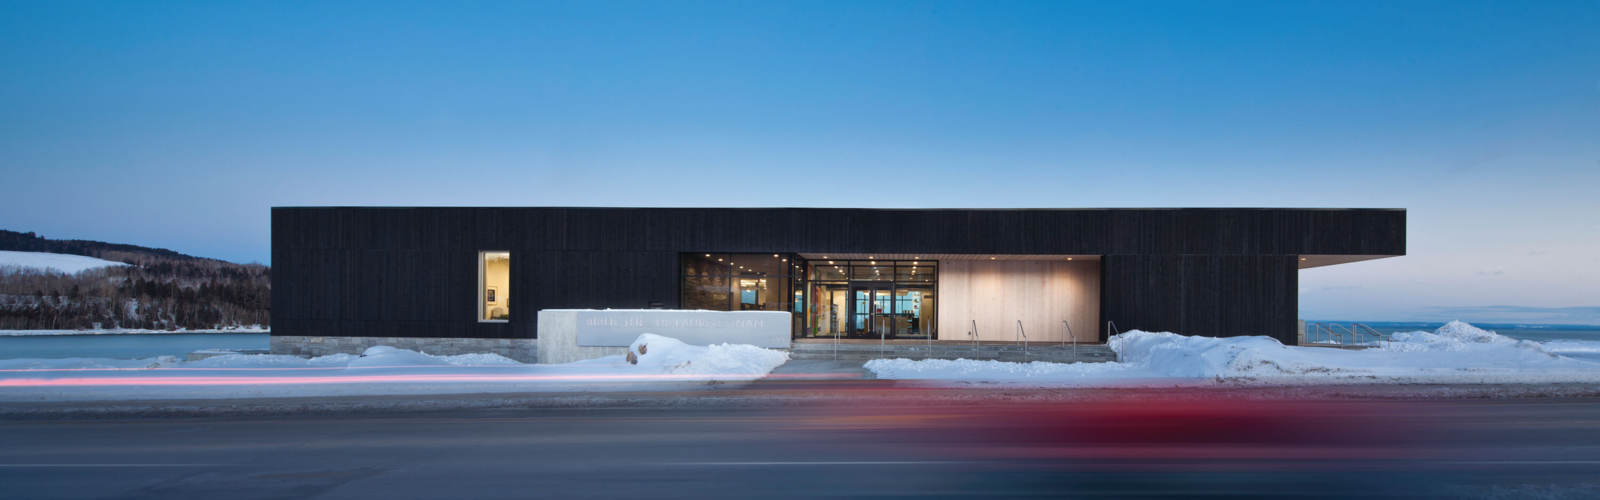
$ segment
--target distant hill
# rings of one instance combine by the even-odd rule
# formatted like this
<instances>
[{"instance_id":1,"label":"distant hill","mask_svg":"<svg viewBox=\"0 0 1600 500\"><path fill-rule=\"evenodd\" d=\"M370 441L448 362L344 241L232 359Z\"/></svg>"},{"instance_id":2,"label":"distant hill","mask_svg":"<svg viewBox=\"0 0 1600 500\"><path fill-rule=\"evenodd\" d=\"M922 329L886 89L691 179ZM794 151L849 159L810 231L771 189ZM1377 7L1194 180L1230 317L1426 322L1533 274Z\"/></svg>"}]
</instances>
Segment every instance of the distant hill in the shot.
<instances>
[{"instance_id":1,"label":"distant hill","mask_svg":"<svg viewBox=\"0 0 1600 500\"><path fill-rule=\"evenodd\" d=\"M136 245L112 243L88 240L51 240L31 232L26 233L6 230L0 230L0 250L5 250L80 255L133 264L142 259L199 260L214 260L191 256L167 249L145 247Z\"/></svg>"},{"instance_id":2,"label":"distant hill","mask_svg":"<svg viewBox=\"0 0 1600 500\"><path fill-rule=\"evenodd\" d=\"M0 268L7 268L45 270L61 273L72 274L88 270L112 266L124 266L128 264L86 256L55 253L31 252L4 250L0 250Z\"/></svg>"},{"instance_id":3,"label":"distant hill","mask_svg":"<svg viewBox=\"0 0 1600 500\"><path fill-rule=\"evenodd\" d=\"M85 240L51 240L30 232L0 230L0 251L35 252L92 257L129 265L94 268L75 273L66 273L40 266L14 265L0 268L0 329L70 329L117 328L171 330L176 329L204 329L255 325L268 326L270 314L270 267L258 264L241 264L187 255L167 249ZM12 255L24 263L70 260L42 255Z\"/></svg>"}]
</instances>

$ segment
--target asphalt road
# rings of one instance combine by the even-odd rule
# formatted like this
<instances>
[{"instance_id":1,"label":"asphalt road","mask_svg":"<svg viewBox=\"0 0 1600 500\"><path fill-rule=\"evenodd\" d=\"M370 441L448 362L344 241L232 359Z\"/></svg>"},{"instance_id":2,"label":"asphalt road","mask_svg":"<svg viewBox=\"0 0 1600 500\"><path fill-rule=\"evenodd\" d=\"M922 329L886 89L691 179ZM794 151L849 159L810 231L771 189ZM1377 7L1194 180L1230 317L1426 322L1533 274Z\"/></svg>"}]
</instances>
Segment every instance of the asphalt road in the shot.
<instances>
[{"instance_id":1,"label":"asphalt road","mask_svg":"<svg viewBox=\"0 0 1600 500\"><path fill-rule=\"evenodd\" d=\"M1149 397L1030 401L1026 393L1005 402L881 396L864 390L852 397L764 407L725 405L485 409L347 415L108 419L17 420L0 422L0 495L9 498L532 498L609 497L648 498L890 497L1303 497L1594 498L1600 495L1600 398L1418 401L1392 400L1219 400Z\"/></svg>"}]
</instances>

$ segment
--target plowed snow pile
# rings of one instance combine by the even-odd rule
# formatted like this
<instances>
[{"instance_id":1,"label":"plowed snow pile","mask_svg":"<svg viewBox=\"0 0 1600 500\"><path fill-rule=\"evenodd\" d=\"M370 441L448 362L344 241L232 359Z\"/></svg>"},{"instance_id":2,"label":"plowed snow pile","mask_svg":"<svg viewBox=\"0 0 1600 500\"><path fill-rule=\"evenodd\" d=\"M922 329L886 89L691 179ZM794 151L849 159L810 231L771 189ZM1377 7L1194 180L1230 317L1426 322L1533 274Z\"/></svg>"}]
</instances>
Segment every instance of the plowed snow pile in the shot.
<instances>
[{"instance_id":1,"label":"plowed snow pile","mask_svg":"<svg viewBox=\"0 0 1600 500\"><path fill-rule=\"evenodd\" d=\"M744 375L763 376L788 360L788 353L749 345L724 343L707 346L688 345L673 338L647 333L640 336L630 346L630 351L637 354L637 366L641 369L663 374L680 375L722 375L735 376Z\"/></svg>"},{"instance_id":2,"label":"plowed snow pile","mask_svg":"<svg viewBox=\"0 0 1600 500\"><path fill-rule=\"evenodd\" d=\"M1188 385L1222 382L1265 385L1348 383L1503 383L1600 382L1600 363L1569 358L1551 352L1538 342L1511 339L1455 320L1433 332L1416 331L1393 334L1392 340L1378 343L1374 348L1358 350L1286 346L1269 337L1257 336L1220 338L1188 336L1165 332L1130 331L1110 338L1109 346L1118 353L1118 363L1027 363L963 360L873 360L865 366L882 379L918 379L1057 386Z\"/></svg>"}]
</instances>

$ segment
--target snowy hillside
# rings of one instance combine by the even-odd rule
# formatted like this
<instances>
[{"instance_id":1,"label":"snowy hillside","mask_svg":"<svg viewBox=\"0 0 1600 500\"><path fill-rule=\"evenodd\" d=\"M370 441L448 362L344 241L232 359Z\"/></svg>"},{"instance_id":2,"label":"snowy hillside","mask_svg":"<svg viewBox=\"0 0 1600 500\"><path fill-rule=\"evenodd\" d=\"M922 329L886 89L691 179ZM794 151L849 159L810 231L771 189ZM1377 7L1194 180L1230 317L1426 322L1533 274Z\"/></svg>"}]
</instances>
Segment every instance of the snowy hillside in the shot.
<instances>
[{"instance_id":1,"label":"snowy hillside","mask_svg":"<svg viewBox=\"0 0 1600 500\"><path fill-rule=\"evenodd\" d=\"M270 268L259 264L241 264L192 256L165 249L89 240L52 240L33 233L0 229L0 330L78 330L90 333L141 330L202 330L268 324L270 304Z\"/></svg>"},{"instance_id":2,"label":"snowy hillside","mask_svg":"<svg viewBox=\"0 0 1600 500\"><path fill-rule=\"evenodd\" d=\"M113 266L123 266L127 264L85 256L53 253L10 251L0 250L0 272L10 272L14 270L25 270L29 269L47 272L67 274L75 274L87 270Z\"/></svg>"}]
</instances>

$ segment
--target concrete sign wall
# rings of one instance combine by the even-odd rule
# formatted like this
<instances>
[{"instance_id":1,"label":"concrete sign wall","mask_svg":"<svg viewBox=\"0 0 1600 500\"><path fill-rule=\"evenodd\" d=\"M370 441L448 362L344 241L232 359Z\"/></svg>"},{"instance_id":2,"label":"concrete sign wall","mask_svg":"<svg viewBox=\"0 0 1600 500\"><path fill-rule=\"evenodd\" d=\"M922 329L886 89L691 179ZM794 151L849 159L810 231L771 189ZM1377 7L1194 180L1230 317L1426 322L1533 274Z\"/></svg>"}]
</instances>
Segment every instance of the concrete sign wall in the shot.
<instances>
[{"instance_id":1,"label":"concrete sign wall","mask_svg":"<svg viewBox=\"0 0 1600 500\"><path fill-rule=\"evenodd\" d=\"M576 337L578 346L627 346L642 333L652 333L674 338L692 345L707 345L721 343L748 344L766 348L789 348L791 321L789 312L771 311L642 310L578 310L576 316Z\"/></svg>"},{"instance_id":2,"label":"concrete sign wall","mask_svg":"<svg viewBox=\"0 0 1600 500\"><path fill-rule=\"evenodd\" d=\"M562 363L624 353L626 349L640 334L650 333L671 337L692 345L708 345L722 343L747 344L765 348L790 348L790 313L777 311L634 310L550 310L538 311L538 358L540 363Z\"/></svg>"}]
</instances>

